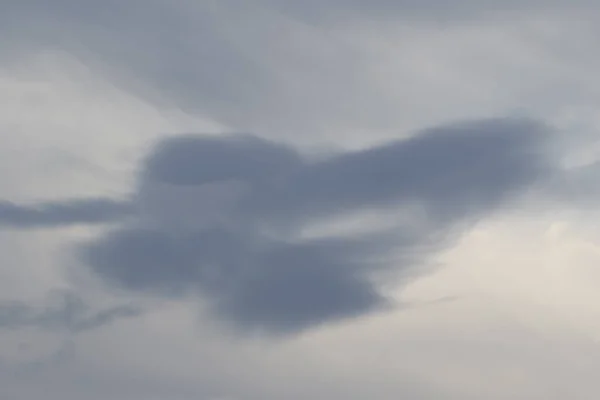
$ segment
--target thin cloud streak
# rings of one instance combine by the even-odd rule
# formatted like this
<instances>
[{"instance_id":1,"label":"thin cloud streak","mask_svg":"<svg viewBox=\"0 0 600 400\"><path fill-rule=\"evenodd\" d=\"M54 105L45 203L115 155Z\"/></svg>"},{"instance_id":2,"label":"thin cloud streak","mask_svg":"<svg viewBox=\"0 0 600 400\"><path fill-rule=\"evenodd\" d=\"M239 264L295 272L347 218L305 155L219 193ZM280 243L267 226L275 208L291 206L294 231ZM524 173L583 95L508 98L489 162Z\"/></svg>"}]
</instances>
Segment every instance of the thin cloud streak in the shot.
<instances>
[{"instance_id":1,"label":"thin cloud streak","mask_svg":"<svg viewBox=\"0 0 600 400\"><path fill-rule=\"evenodd\" d=\"M76 333L95 329L110 324L119 319L135 317L141 314L141 309L132 306L126 305L97 309L93 307L77 294L66 291L61 291L48 298L49 303L42 307L23 301L10 301L0 302L0 329L18 329L28 327L33 327L51 330L64 330L72 333Z\"/></svg>"},{"instance_id":2,"label":"thin cloud streak","mask_svg":"<svg viewBox=\"0 0 600 400\"><path fill-rule=\"evenodd\" d=\"M131 203L106 199L77 199L52 202L44 202L33 205L20 205L6 201L0 201L0 227L19 228L47 228L78 224L99 224L123 219L134 212Z\"/></svg>"}]
</instances>

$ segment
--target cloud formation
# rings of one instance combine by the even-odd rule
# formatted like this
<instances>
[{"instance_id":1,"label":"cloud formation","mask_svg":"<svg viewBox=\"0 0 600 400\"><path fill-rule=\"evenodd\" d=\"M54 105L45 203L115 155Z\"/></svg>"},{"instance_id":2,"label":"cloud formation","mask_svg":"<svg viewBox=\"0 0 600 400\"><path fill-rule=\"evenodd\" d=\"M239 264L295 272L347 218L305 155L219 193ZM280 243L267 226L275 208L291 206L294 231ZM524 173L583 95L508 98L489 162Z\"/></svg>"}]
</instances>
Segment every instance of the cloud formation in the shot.
<instances>
[{"instance_id":1,"label":"cloud formation","mask_svg":"<svg viewBox=\"0 0 600 400\"><path fill-rule=\"evenodd\" d=\"M308 146L334 142L353 149L408 131L464 118L520 113L538 118L585 142L584 149L560 147L561 157L570 151L569 166L597 159L597 71L598 3L587 0L509 0L501 2L420 0L318 1L269 0L201 2L169 0L88 1L82 0L10 0L0 2L0 63L2 154L2 200L60 198L53 205L67 206L71 196L132 194L129 212L96 219L94 229L48 229L92 221L65 210L50 219L46 203L5 203L8 215L0 227L3 267L0 271L4 291L36 293L60 282L65 261L54 247L94 232L106 233L82 247L84 266L107 283L109 297L117 286L127 294L152 293L173 298L195 297L241 334L240 342L213 330L208 314L196 325L189 299L168 302L144 316L79 335L66 333L61 302L47 306L54 318L37 318L47 307L5 302L3 310L27 310L16 321L27 326L11 331L0 328L0 385L3 398L89 399L210 398L270 399L449 398L509 399L588 398L598 391L596 346L598 305L598 239L594 225L598 166L553 174L531 198L534 207L522 209L521 194L540 178L537 155L524 155L537 145L524 137L509 139L527 144L508 152L486 146L485 154L516 159L505 180L480 165L494 164L492 156L479 161L455 157L489 180L473 178L468 168L442 167L409 160L412 150L399 151L409 142L396 142L366 151L333 154L322 161L309 160L287 146L257 139L270 168L246 160L235 170L230 159L260 152L245 144L204 166L198 161L210 138L190 135L163 141L142 165L133 166L131 150L144 147L159 132L206 132L203 116L230 131L247 131ZM392 302L388 294L441 262L444 270L405 289L400 301L417 302L459 293L457 303L409 311L363 318ZM404 164L398 186L367 178L353 181L347 171L362 158L364 176L388 148L393 170ZM299 340L247 342L249 328L274 333L293 333L324 324ZM36 372L17 376L7 370L42 360ZM100 169L82 170L63 157L71 153ZM455 174L460 190L443 189L441 181ZM67 356L55 363L53 351L64 340ZM129 177L132 166L141 171L136 187L128 187ZM104 310L92 303L82 320ZM576 212L557 212L555 198ZM356 323L331 326L337 320L354 317ZM454 164L450 156L442 151L440 165ZM224 142L254 140L232 136ZM192 160L182 164L187 146ZM16 229L35 229L31 235Z\"/></svg>"},{"instance_id":2,"label":"cloud formation","mask_svg":"<svg viewBox=\"0 0 600 400\"><path fill-rule=\"evenodd\" d=\"M134 195L129 201L91 200L57 202L30 207L4 203L0 209L0 223L23 228L120 220L119 226L81 247L81 257L94 273L109 284L127 290L177 298L200 295L218 317L242 331L253 330L281 334L297 332L324 323L358 316L391 305L377 281L420 274L419 264L427 256L457 237L462 227L497 209L550 172L541 148L546 129L529 120L491 119L452 124L419 132L409 138L358 151L336 153L317 160L303 155L287 145L250 135L185 135L164 140L145 158ZM383 212L389 222L383 226L363 220L357 232L328 233L322 228L370 211Z\"/></svg>"},{"instance_id":3,"label":"cloud formation","mask_svg":"<svg viewBox=\"0 0 600 400\"><path fill-rule=\"evenodd\" d=\"M376 284L379 274L419 275L418 261L454 237L461 226L493 211L549 172L538 148L545 129L529 121L495 119L456 124L420 132L410 138L359 151L331 155L324 160L312 161L282 144L251 136L185 136L168 139L158 145L145 161L134 202L139 212L136 218L85 246L81 253L92 270L107 282L123 289L174 297L199 296L208 301L217 316L241 330L256 330L278 334L297 332L323 323L361 315L389 305L389 301ZM388 209L390 219L404 208L419 207L419 217L365 233L307 236L304 232L312 226L370 210Z\"/></svg>"}]
</instances>

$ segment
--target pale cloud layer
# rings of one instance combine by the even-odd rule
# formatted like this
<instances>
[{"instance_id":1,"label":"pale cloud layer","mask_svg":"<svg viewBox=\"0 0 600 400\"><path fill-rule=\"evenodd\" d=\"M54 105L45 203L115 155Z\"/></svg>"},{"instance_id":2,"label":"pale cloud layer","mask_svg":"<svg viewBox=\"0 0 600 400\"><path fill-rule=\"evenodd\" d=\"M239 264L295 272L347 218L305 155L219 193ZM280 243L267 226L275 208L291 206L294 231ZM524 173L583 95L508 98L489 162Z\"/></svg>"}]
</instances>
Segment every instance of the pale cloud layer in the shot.
<instances>
[{"instance_id":1,"label":"pale cloud layer","mask_svg":"<svg viewBox=\"0 0 600 400\"><path fill-rule=\"evenodd\" d=\"M598 135L598 7L594 1L416 1L330 2L273 0L201 2L181 0L84 1L0 0L0 325L0 396L4 399L298 399L597 399L600 358L599 238L596 228L600 150Z\"/></svg>"},{"instance_id":2,"label":"pale cloud layer","mask_svg":"<svg viewBox=\"0 0 600 400\"><path fill-rule=\"evenodd\" d=\"M428 8L414 2L381 2L367 7L356 3L296 3L287 1L241 2L141 1L90 3L61 0L47 8L42 0L6 3L3 28L16 55L10 59L12 65L42 51L66 50L85 62L97 73L163 107L175 105L189 112L207 115L236 130L253 131L309 143L323 139L337 144L341 133L362 144L366 137L389 137L405 131L458 118L477 118L522 111L562 117L569 109L597 103L597 59L589 51L596 39L594 18L596 7L592 2L554 2L538 8L539 2L487 2L484 7L470 1L440 2ZM305 21L293 12L299 8L325 16L329 10L333 17L319 23ZM450 23L431 26L415 16L423 13L436 20L435 14L447 15ZM456 18L475 10L475 18Z\"/></svg>"}]
</instances>

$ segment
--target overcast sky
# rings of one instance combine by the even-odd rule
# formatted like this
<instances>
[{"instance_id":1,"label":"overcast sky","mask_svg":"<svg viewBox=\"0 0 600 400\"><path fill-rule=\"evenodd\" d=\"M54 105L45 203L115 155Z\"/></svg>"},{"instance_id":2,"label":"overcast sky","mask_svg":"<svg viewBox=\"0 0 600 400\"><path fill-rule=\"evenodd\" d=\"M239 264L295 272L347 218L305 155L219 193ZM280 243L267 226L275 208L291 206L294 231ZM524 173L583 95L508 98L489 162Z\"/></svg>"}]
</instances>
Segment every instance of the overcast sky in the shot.
<instances>
[{"instance_id":1,"label":"overcast sky","mask_svg":"<svg viewBox=\"0 0 600 400\"><path fill-rule=\"evenodd\" d=\"M308 400L417 399L538 400L597 399L600 392L600 234L598 227L600 192L600 52L600 6L595 1L289 0L0 0L0 398L8 400Z\"/></svg>"}]
</instances>

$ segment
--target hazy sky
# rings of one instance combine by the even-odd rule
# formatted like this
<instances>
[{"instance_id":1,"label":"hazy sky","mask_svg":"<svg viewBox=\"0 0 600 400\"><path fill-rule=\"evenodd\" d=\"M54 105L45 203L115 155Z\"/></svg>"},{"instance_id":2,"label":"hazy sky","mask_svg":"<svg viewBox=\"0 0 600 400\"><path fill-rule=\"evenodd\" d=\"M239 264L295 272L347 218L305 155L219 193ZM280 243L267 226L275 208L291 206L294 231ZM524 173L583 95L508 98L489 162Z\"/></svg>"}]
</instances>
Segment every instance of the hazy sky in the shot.
<instances>
[{"instance_id":1,"label":"hazy sky","mask_svg":"<svg viewBox=\"0 0 600 400\"><path fill-rule=\"evenodd\" d=\"M600 192L600 54L595 51L600 35L600 6L592 0L557 1L391 0L358 1L224 0L0 0L0 398L8 400L272 400L453 399L504 400L597 399L600 388L600 234L598 227Z\"/></svg>"}]
</instances>

